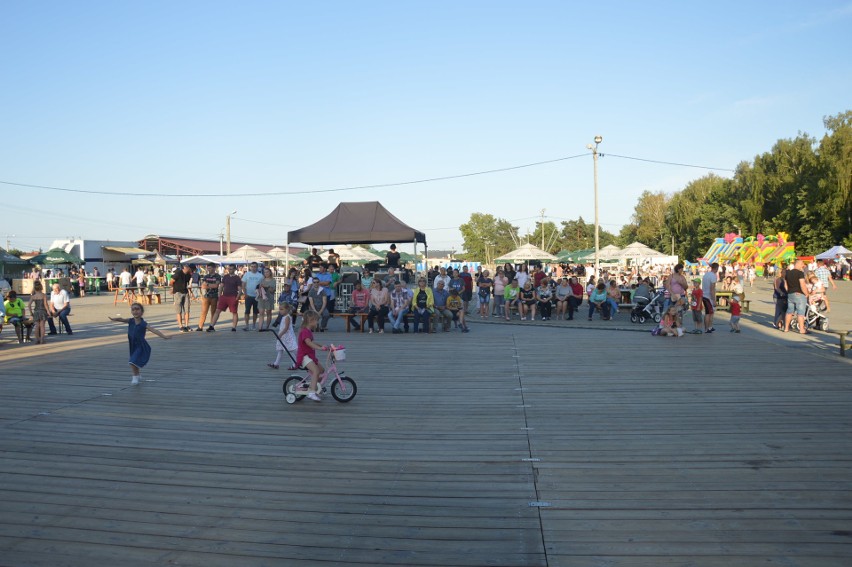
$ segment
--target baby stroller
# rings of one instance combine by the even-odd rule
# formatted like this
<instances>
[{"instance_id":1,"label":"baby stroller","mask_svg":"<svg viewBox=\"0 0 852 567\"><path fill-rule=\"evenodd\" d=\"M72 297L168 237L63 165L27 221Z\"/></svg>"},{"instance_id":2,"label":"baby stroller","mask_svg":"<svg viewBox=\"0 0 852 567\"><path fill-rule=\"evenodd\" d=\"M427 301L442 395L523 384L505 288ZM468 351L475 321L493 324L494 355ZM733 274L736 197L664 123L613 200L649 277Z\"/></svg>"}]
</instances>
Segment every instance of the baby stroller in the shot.
<instances>
[{"instance_id":1,"label":"baby stroller","mask_svg":"<svg viewBox=\"0 0 852 567\"><path fill-rule=\"evenodd\" d=\"M809 303L807 309L805 316L805 324L806 328L824 331L829 331L829 318L822 313L826 309L824 301L820 300L814 304ZM798 331L798 317L793 317L791 324L791 328Z\"/></svg>"},{"instance_id":2,"label":"baby stroller","mask_svg":"<svg viewBox=\"0 0 852 567\"><path fill-rule=\"evenodd\" d=\"M662 318L662 313L664 301L664 292L652 292L652 297L650 298L635 296L636 305L631 311L630 320L634 323L645 323L648 319L652 319L655 323L659 323Z\"/></svg>"}]
</instances>

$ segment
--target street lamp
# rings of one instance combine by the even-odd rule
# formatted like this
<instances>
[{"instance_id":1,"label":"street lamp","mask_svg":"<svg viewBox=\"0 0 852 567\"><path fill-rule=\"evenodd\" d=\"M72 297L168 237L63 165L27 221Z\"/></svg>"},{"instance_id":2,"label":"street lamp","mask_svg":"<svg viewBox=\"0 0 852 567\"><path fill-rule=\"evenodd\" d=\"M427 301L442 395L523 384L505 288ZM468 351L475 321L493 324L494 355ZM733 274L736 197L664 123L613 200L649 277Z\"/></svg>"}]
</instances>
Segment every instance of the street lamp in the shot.
<instances>
[{"instance_id":1,"label":"street lamp","mask_svg":"<svg viewBox=\"0 0 852 567\"><path fill-rule=\"evenodd\" d=\"M227 254L230 255L231 253L231 233L230 226L231 216L236 214L238 210L235 210L226 216L226 232Z\"/></svg>"},{"instance_id":2,"label":"street lamp","mask_svg":"<svg viewBox=\"0 0 852 567\"><path fill-rule=\"evenodd\" d=\"M594 139L594 145L588 143L587 148L592 151L594 167L594 200L595 222L595 232L594 236L595 252L595 277L600 278L599 265L599 219L598 196L598 171L597 167L598 159L598 146L602 141L602 136L598 135Z\"/></svg>"}]
</instances>

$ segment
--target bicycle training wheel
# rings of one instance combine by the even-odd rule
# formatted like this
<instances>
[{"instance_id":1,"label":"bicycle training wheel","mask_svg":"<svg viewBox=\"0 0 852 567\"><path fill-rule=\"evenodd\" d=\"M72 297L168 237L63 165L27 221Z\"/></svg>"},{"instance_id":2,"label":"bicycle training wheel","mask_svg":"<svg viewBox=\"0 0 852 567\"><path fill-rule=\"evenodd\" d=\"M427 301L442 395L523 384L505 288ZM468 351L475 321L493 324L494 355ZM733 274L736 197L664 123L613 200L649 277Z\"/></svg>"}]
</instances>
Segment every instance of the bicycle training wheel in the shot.
<instances>
[{"instance_id":1,"label":"bicycle training wheel","mask_svg":"<svg viewBox=\"0 0 852 567\"><path fill-rule=\"evenodd\" d=\"M298 376L291 376L285 380L283 384L283 390L287 403L292 404L298 401L302 401L305 397L305 393L301 393L297 391L297 386L302 382L302 378Z\"/></svg>"},{"instance_id":2,"label":"bicycle training wheel","mask_svg":"<svg viewBox=\"0 0 852 567\"><path fill-rule=\"evenodd\" d=\"M357 387L355 381L348 377L340 377L340 379L335 379L331 385L331 393L335 400L339 402L344 403L351 401L355 396L357 392Z\"/></svg>"}]
</instances>

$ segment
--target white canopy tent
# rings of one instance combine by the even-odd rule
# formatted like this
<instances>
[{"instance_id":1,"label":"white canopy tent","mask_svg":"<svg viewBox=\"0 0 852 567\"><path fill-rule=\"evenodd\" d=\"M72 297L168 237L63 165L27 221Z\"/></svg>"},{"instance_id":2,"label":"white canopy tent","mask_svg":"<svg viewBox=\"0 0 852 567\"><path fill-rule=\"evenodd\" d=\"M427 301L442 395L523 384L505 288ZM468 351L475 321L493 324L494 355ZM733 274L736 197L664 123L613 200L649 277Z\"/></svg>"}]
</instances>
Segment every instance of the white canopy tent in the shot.
<instances>
[{"instance_id":1,"label":"white canopy tent","mask_svg":"<svg viewBox=\"0 0 852 567\"><path fill-rule=\"evenodd\" d=\"M838 255L847 257L852 256L852 251L848 250L848 249L841 245L837 245L822 253L816 256L816 259L831 260L835 259Z\"/></svg>"}]
</instances>

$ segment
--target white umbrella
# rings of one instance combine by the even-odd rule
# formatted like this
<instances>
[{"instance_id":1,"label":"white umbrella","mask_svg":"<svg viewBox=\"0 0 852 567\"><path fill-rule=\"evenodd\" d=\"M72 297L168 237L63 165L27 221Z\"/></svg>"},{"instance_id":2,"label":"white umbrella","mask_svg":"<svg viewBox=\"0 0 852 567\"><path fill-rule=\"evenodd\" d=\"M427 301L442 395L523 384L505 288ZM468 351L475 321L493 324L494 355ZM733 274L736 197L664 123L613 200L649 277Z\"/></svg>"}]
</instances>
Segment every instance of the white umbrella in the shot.
<instances>
[{"instance_id":1,"label":"white umbrella","mask_svg":"<svg viewBox=\"0 0 852 567\"><path fill-rule=\"evenodd\" d=\"M265 253L277 260L284 260L287 255L287 250L283 248L279 247L274 247L269 250Z\"/></svg>"},{"instance_id":2,"label":"white umbrella","mask_svg":"<svg viewBox=\"0 0 852 567\"><path fill-rule=\"evenodd\" d=\"M354 247L346 245L333 248L334 252L339 255L341 261L363 261L365 262L382 260L383 258L373 253L366 249L359 247ZM322 258L327 261L329 252L325 251L321 255Z\"/></svg>"},{"instance_id":3,"label":"white umbrella","mask_svg":"<svg viewBox=\"0 0 852 567\"><path fill-rule=\"evenodd\" d=\"M535 260L556 261L557 257L539 248L532 244L528 243L516 249L499 257L494 259L495 262L503 262Z\"/></svg>"},{"instance_id":4,"label":"white umbrella","mask_svg":"<svg viewBox=\"0 0 852 567\"><path fill-rule=\"evenodd\" d=\"M229 254L224 257L225 261L235 263L268 262L276 259L274 257L261 251L254 247L249 245L245 245Z\"/></svg>"},{"instance_id":5,"label":"white umbrella","mask_svg":"<svg viewBox=\"0 0 852 567\"><path fill-rule=\"evenodd\" d=\"M661 257L666 255L655 250L639 242L634 242L624 248L617 257L625 259L645 258L654 257Z\"/></svg>"}]
</instances>

